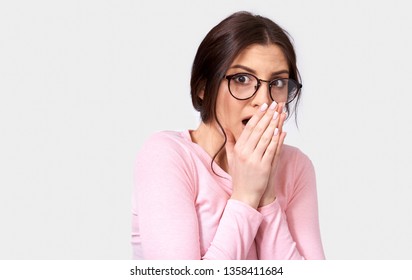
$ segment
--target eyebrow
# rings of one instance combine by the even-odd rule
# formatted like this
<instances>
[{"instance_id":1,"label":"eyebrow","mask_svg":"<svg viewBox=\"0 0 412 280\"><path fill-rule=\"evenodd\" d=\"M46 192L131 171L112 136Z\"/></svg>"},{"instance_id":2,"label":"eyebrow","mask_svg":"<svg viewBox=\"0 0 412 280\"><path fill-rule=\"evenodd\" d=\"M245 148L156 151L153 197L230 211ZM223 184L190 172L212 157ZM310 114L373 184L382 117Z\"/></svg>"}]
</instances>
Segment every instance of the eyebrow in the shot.
<instances>
[{"instance_id":1,"label":"eyebrow","mask_svg":"<svg viewBox=\"0 0 412 280\"><path fill-rule=\"evenodd\" d=\"M256 75L256 71L246 66L238 64L232 66L228 69L237 68L239 68L247 71L251 73ZM287 70L279 70L281 71L272 72L271 74L272 78L273 76L277 76L281 74L289 74L289 71Z\"/></svg>"}]
</instances>

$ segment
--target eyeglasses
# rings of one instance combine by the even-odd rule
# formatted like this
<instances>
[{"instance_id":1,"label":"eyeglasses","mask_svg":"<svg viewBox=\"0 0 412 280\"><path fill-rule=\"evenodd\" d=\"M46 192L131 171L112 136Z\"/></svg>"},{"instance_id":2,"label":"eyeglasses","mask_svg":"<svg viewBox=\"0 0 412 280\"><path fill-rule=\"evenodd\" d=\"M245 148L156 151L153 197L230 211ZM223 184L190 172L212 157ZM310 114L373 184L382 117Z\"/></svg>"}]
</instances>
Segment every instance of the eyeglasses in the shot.
<instances>
[{"instance_id":1,"label":"eyeglasses","mask_svg":"<svg viewBox=\"0 0 412 280\"><path fill-rule=\"evenodd\" d=\"M253 75L248 73L239 73L232 75L226 75L225 77L228 81L228 86L230 94L236 99L241 100L245 100L249 99L255 95L261 85L262 81L268 83L271 100L277 102L277 103L284 102L287 104L293 101L300 92L302 85L296 81L292 79L286 78L275 79L270 81L260 79Z\"/></svg>"}]
</instances>

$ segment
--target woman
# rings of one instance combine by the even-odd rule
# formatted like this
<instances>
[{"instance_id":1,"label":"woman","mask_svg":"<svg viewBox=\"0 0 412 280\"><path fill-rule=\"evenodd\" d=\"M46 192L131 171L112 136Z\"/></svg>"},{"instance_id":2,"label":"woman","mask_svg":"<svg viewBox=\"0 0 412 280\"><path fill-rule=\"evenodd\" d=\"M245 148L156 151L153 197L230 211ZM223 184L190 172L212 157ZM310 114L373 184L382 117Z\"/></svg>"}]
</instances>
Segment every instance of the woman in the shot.
<instances>
[{"instance_id":1,"label":"woman","mask_svg":"<svg viewBox=\"0 0 412 280\"><path fill-rule=\"evenodd\" d=\"M202 121L197 129L180 132L166 131L155 133L143 146L137 159L132 215L132 243L135 259L325 259L319 231L315 175L312 163L299 149L283 144L286 134L282 129L293 102L298 103L301 86L294 49L285 31L269 19L241 11L228 17L210 31L200 45L193 64L191 82L191 94L194 107L200 113Z\"/></svg>"}]
</instances>

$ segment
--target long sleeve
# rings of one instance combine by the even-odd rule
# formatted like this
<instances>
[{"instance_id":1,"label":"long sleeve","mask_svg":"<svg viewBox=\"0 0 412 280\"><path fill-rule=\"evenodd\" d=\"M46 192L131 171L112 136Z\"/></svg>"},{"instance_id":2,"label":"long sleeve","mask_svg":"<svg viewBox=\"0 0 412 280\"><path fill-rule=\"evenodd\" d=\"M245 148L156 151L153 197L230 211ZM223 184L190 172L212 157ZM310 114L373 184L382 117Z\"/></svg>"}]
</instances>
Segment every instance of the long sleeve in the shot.
<instances>
[{"instance_id":1,"label":"long sleeve","mask_svg":"<svg viewBox=\"0 0 412 280\"><path fill-rule=\"evenodd\" d=\"M250 249L253 243L259 227L263 219L262 215L248 205L247 205L242 202L231 199L229 199L224 213L211 246L203 259L236 260L247 259Z\"/></svg>"},{"instance_id":2,"label":"long sleeve","mask_svg":"<svg viewBox=\"0 0 412 280\"><path fill-rule=\"evenodd\" d=\"M318 216L318 210L315 171L312 163L307 156L296 149L294 153L288 153L293 157L283 161L293 165L292 168L281 167L277 172L284 173L282 179L277 181L277 184L283 186L276 189L280 194L281 199L277 199L272 203L258 210L263 214L264 218L256 236L256 240L259 259L325 259L321 241Z\"/></svg>"},{"instance_id":3,"label":"long sleeve","mask_svg":"<svg viewBox=\"0 0 412 280\"><path fill-rule=\"evenodd\" d=\"M264 216L254 209L240 202L224 198L218 193L216 203L207 202L207 198L199 196L199 170L195 167L196 163L190 152L180 145L161 135L157 135L149 140L138 155L135 173L135 184L132 202L132 242L134 254L134 258L157 259L246 259L252 246L257 232ZM215 215L212 221L203 217L211 214ZM211 241L205 243L206 236L211 236ZM213 192L208 189L208 196L213 196ZM207 222L212 224L206 227ZM209 186L201 186L205 189ZM207 213L202 209L208 209Z\"/></svg>"},{"instance_id":4,"label":"long sleeve","mask_svg":"<svg viewBox=\"0 0 412 280\"><path fill-rule=\"evenodd\" d=\"M259 259L265 260L274 259L303 259L290 232L287 219L280 206L276 200L271 204L259 209L264 216L264 219L256 237L257 247Z\"/></svg>"}]
</instances>

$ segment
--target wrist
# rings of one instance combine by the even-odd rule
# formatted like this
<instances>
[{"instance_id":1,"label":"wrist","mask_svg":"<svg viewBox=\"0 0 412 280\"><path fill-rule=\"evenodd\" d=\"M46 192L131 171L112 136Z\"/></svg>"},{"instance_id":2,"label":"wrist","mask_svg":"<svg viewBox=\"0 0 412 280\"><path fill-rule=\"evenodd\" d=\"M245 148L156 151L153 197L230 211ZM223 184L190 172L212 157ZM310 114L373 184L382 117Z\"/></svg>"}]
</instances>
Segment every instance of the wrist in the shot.
<instances>
[{"instance_id":1,"label":"wrist","mask_svg":"<svg viewBox=\"0 0 412 280\"><path fill-rule=\"evenodd\" d=\"M250 195L244 195L237 193L233 193L231 197L231 199L237 200L249 205L250 206L255 209L259 208L259 204L261 197Z\"/></svg>"},{"instance_id":2,"label":"wrist","mask_svg":"<svg viewBox=\"0 0 412 280\"><path fill-rule=\"evenodd\" d=\"M276 195L275 197L269 198L262 198L259 203L258 207L261 208L259 207L263 207L272 203L276 200Z\"/></svg>"}]
</instances>

